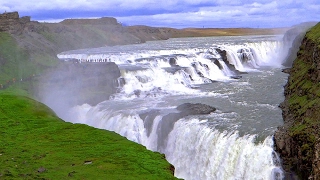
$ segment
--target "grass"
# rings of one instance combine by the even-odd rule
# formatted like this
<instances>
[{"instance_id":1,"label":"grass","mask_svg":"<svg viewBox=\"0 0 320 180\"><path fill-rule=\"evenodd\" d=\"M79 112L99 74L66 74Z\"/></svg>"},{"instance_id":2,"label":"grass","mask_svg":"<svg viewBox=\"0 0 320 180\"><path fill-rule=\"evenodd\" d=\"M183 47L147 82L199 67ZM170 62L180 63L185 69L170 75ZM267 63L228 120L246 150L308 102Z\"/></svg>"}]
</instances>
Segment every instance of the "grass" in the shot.
<instances>
[{"instance_id":1,"label":"grass","mask_svg":"<svg viewBox=\"0 0 320 180\"><path fill-rule=\"evenodd\" d=\"M175 179L170 171L171 165L167 162L162 154L149 151L144 147L128 140L115 133L90 127L86 125L66 123L57 117L52 110L48 108L44 105L26 96L26 92L20 89L12 89L4 91L0 91L0 174L0 179L105 179Z\"/></svg>"}]
</instances>

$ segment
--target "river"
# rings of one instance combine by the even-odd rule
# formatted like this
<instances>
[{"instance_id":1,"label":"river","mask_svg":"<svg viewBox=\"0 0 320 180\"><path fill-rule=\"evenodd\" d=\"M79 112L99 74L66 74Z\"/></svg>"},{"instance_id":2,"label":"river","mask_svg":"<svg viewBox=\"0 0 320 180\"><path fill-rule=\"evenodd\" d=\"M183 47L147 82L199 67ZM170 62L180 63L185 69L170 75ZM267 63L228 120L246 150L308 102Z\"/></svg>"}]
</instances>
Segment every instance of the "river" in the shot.
<instances>
[{"instance_id":1,"label":"river","mask_svg":"<svg viewBox=\"0 0 320 180\"><path fill-rule=\"evenodd\" d=\"M206 179L282 179L284 175L278 155L274 152L272 136L278 126L283 124L281 109L277 107L284 100L283 89L287 79L287 74L281 72L285 48L280 36L238 36L231 37L187 38L171 39L164 41L155 41L139 44L70 51L58 55L59 58L75 58L96 63L100 61L111 61L116 63L121 70L121 77L118 82L118 92L109 100L103 101L96 106L84 105L73 107L63 119L75 123L83 123L98 128L114 131L131 140L141 144L154 151L158 151L165 154L168 161L175 166L175 177L193 180ZM170 127L165 127L166 133L159 133L159 128L162 123L162 117L171 112L176 112L175 107L184 103L202 103L217 108L216 112L206 115L188 116L178 120ZM156 115L143 119L140 114L157 111Z\"/></svg>"}]
</instances>

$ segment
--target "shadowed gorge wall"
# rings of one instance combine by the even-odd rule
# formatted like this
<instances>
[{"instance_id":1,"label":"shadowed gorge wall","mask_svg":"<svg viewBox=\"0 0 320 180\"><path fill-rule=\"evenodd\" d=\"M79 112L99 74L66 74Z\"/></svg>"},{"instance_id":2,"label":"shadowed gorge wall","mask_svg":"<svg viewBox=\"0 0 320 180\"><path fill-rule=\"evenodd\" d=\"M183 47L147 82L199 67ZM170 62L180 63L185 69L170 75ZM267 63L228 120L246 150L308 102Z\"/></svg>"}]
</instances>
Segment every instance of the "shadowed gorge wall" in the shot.
<instances>
[{"instance_id":1,"label":"shadowed gorge wall","mask_svg":"<svg viewBox=\"0 0 320 180\"><path fill-rule=\"evenodd\" d=\"M275 134L276 149L282 157L285 170L289 172L293 171L297 173L301 179L312 179L316 180L320 179L320 107L320 23L319 23L308 31L302 42L296 58L290 71L288 81L285 87L285 101L279 106L283 109L284 126L279 128Z\"/></svg>"}]
</instances>

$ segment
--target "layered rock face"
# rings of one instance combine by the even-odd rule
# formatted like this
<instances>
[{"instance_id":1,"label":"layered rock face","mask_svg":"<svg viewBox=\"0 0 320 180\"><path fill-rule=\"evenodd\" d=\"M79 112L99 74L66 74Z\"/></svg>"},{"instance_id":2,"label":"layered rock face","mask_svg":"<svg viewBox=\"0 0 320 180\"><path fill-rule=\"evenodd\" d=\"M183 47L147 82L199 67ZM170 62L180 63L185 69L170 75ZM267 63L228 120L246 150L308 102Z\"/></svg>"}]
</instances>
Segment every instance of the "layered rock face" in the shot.
<instances>
[{"instance_id":1,"label":"layered rock face","mask_svg":"<svg viewBox=\"0 0 320 180\"><path fill-rule=\"evenodd\" d=\"M311 179L316 180L320 179L320 23L319 23L309 30L303 39L297 57L293 63L293 67L290 69L288 81L285 87L285 100L280 106L283 111L284 125L278 129L274 136L275 140L275 146L276 150L280 155L283 160L284 169L288 172L288 176L293 175L289 172L294 172L298 175L300 179Z\"/></svg>"},{"instance_id":2,"label":"layered rock face","mask_svg":"<svg viewBox=\"0 0 320 180\"><path fill-rule=\"evenodd\" d=\"M26 24L30 22L30 16L21 17L20 19L18 12L10 12L8 13L0 14L0 32L2 31L6 31L14 34L21 33L24 28L25 28Z\"/></svg>"}]
</instances>

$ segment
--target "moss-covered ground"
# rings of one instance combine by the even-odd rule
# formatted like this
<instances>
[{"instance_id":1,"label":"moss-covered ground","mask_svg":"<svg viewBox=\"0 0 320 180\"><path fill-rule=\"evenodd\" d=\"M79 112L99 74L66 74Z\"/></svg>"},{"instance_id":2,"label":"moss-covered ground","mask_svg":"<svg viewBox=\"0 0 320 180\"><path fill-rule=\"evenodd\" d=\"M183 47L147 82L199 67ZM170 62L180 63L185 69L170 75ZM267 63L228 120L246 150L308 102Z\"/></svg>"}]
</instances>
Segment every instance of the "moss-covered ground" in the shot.
<instances>
[{"instance_id":1,"label":"moss-covered ground","mask_svg":"<svg viewBox=\"0 0 320 180\"><path fill-rule=\"evenodd\" d=\"M60 119L48 108L44 105L26 96L26 92L22 90L17 90L12 88L4 91L0 91L0 179L174 179L171 169L170 171L171 166L164 158L162 154L149 151L144 147L128 140L115 133L90 127L86 125L66 123Z\"/></svg>"}]
</instances>

